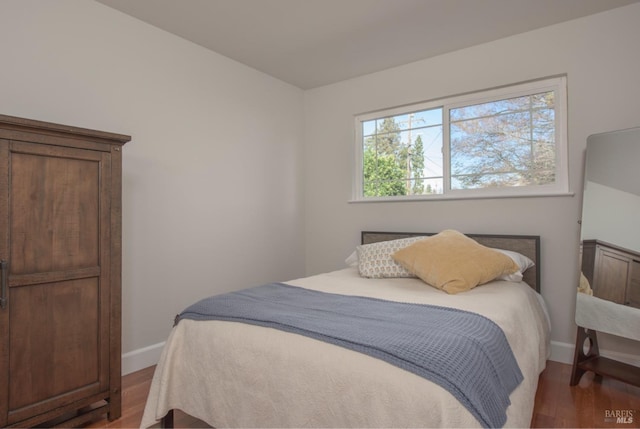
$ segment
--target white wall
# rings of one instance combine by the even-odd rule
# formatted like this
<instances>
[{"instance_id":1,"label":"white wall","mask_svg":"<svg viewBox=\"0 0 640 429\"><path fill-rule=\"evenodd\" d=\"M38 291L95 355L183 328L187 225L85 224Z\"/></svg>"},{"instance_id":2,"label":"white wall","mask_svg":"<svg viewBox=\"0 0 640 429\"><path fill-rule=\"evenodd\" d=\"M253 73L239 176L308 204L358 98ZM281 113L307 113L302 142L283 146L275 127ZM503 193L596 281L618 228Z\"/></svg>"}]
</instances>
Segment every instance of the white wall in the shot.
<instances>
[{"instance_id":1,"label":"white wall","mask_svg":"<svg viewBox=\"0 0 640 429\"><path fill-rule=\"evenodd\" d=\"M588 181L585 187L581 237L585 240L596 239L631 250L640 251L640 229L637 224L640 211L640 196L594 182ZM615 210L610 209L615 206Z\"/></svg>"},{"instance_id":2,"label":"white wall","mask_svg":"<svg viewBox=\"0 0 640 429\"><path fill-rule=\"evenodd\" d=\"M640 3L627 7L512 37L305 92L305 115L306 271L310 274L338 268L358 243L360 230L437 231L447 228L473 233L540 234L542 250L542 290L550 309L556 359L571 359L575 332L574 315L577 280L579 228L584 151L589 134L640 126L640 86L637 81L640 71L640 60L637 43L640 38ZM360 113L558 74L568 74L568 122L570 185L575 197L559 197L388 203L348 203L351 194L354 134L353 115ZM634 351L640 356L640 346Z\"/></svg>"},{"instance_id":3,"label":"white wall","mask_svg":"<svg viewBox=\"0 0 640 429\"><path fill-rule=\"evenodd\" d=\"M302 237L301 156L303 91L95 2L83 0L2 0L0 7L0 113L131 135L133 140L124 147L123 208L123 353L134 361L138 353L150 352L155 356L159 350L153 345L164 342L171 328L174 316L194 300L219 292L303 275L304 253ZM125 372L145 363L123 364Z\"/></svg>"}]
</instances>

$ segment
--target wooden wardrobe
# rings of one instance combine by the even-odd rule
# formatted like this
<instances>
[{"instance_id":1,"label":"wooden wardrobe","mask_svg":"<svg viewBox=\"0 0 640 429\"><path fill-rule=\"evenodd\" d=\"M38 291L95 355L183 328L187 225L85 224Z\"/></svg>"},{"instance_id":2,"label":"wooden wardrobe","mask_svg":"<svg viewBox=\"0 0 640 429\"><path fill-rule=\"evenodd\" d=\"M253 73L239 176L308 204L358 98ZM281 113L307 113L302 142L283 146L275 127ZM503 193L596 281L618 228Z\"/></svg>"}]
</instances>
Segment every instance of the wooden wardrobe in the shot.
<instances>
[{"instance_id":1,"label":"wooden wardrobe","mask_svg":"<svg viewBox=\"0 0 640 429\"><path fill-rule=\"evenodd\" d=\"M121 415L121 166L123 145L130 140L129 136L0 115L0 426L79 425L104 413L111 421Z\"/></svg>"}]
</instances>

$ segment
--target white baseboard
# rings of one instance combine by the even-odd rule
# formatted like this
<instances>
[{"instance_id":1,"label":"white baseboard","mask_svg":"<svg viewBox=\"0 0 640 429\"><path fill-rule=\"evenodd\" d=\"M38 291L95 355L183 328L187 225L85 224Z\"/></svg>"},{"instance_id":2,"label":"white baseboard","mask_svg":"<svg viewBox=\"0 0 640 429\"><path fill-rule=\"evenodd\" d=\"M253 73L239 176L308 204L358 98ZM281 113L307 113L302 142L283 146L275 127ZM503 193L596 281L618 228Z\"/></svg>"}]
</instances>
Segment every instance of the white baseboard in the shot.
<instances>
[{"instance_id":1,"label":"white baseboard","mask_svg":"<svg viewBox=\"0 0 640 429\"><path fill-rule=\"evenodd\" d=\"M549 359L553 361L573 365L574 344L551 341L551 355ZM600 355L612 359L632 365L640 367L640 356L631 354L607 350L605 349L600 349Z\"/></svg>"},{"instance_id":2,"label":"white baseboard","mask_svg":"<svg viewBox=\"0 0 640 429\"><path fill-rule=\"evenodd\" d=\"M600 349L600 354L605 357L626 363L633 366L640 367L640 356L631 354L612 351L604 350Z\"/></svg>"},{"instance_id":3,"label":"white baseboard","mask_svg":"<svg viewBox=\"0 0 640 429\"><path fill-rule=\"evenodd\" d=\"M573 364L574 344L554 341L551 341L551 355L548 360L568 364Z\"/></svg>"},{"instance_id":4,"label":"white baseboard","mask_svg":"<svg viewBox=\"0 0 640 429\"><path fill-rule=\"evenodd\" d=\"M122 376L157 364L164 346L166 342L162 342L129 352L122 355Z\"/></svg>"}]
</instances>

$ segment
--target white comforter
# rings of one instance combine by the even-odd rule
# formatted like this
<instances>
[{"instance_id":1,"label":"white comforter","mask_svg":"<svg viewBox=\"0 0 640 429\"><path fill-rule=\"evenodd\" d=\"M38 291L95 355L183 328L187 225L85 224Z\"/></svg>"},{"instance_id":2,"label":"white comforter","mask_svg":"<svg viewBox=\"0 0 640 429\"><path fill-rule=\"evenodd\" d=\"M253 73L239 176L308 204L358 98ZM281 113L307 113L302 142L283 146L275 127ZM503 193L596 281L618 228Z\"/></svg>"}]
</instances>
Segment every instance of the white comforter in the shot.
<instances>
[{"instance_id":1,"label":"white comforter","mask_svg":"<svg viewBox=\"0 0 640 429\"><path fill-rule=\"evenodd\" d=\"M172 330L157 367L141 424L145 428L153 425L171 409L179 409L218 428L227 427L478 427L479 423L452 395L438 385L378 359L310 338L273 329L232 322L183 320ZM373 297L387 300L448 306L479 313L493 320L503 329L525 378L512 394L506 427L530 427L539 373L544 369L549 349L549 324L540 296L524 283L496 281L457 295L449 295L428 286L418 279L363 279L353 267L339 271L290 281L289 284L326 292Z\"/></svg>"}]
</instances>

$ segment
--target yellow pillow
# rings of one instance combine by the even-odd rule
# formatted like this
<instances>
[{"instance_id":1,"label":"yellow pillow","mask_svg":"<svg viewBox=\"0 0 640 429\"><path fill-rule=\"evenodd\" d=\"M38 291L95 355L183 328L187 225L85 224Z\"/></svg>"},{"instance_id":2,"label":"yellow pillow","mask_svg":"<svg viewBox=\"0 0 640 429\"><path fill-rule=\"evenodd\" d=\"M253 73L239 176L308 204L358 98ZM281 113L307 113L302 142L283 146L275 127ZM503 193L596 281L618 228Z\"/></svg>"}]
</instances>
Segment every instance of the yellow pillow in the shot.
<instances>
[{"instance_id":1,"label":"yellow pillow","mask_svg":"<svg viewBox=\"0 0 640 429\"><path fill-rule=\"evenodd\" d=\"M428 284L451 294L467 291L477 286L488 282L502 275L515 273L519 268L509 256L480 244L474 240L455 230L445 230L433 236L421 240L394 253L393 258L396 262Z\"/></svg>"}]
</instances>

